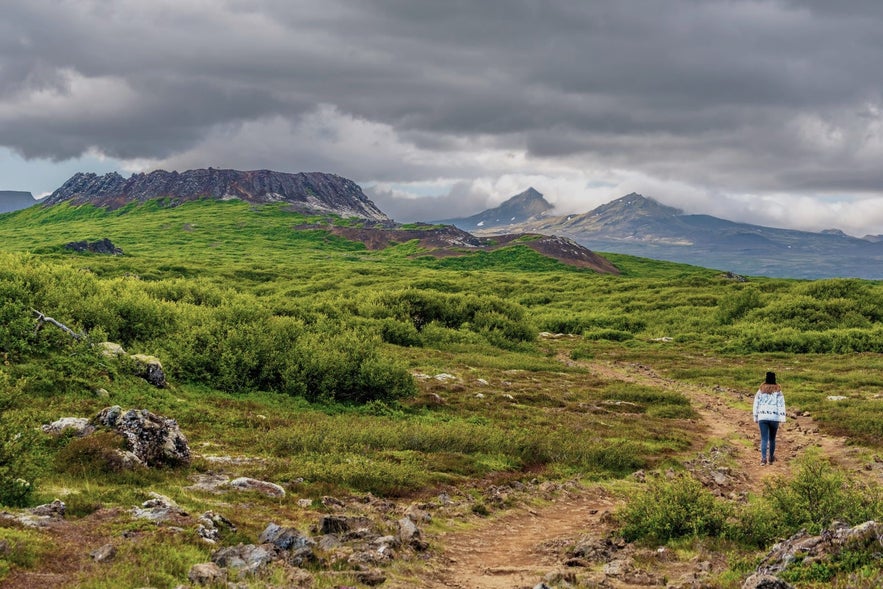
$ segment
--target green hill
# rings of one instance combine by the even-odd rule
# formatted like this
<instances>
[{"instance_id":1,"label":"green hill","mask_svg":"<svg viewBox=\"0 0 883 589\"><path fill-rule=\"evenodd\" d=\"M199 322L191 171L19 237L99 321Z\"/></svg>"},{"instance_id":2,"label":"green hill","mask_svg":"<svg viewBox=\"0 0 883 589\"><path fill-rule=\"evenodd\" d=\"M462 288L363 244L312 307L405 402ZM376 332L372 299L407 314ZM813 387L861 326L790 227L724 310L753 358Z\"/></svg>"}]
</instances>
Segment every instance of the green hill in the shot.
<instances>
[{"instance_id":1,"label":"green hill","mask_svg":"<svg viewBox=\"0 0 883 589\"><path fill-rule=\"evenodd\" d=\"M254 541L269 520L306 518L327 494L367 494L404 502L430 497L445 488L477 515L507 506L482 499L488 488L505 482L582 480L615 486L636 469L680 468L708 441L696 438L697 413L685 395L660 385L618 379L590 366L651 366L660 376L689 386L750 394L767 369L782 373L791 409L811 413L823 432L844 436L859 447L879 450L883 436L878 398L883 347L883 284L857 280L794 281L736 277L707 269L625 256L609 256L623 275L600 274L558 263L518 243L498 250L438 257L413 240L375 250L335 235L334 228L354 221L295 215L274 204L259 207L236 201L195 201L175 207L155 201L111 211L87 206L34 207L0 216L0 503L27 507L60 498L67 502L69 523L106 517L104 534L131 533L141 543L117 564L77 580L82 587L184 584L190 564L207 560L213 549L193 533L130 521L101 509L129 510L156 491L174 498L189 513L220 509L238 528L221 536L222 546ZM194 449L195 461L187 467L125 470L117 465L113 437L46 436L38 427L65 416L92 417L109 405L142 409L176 419ZM243 503L189 488L195 479L214 472L223 456L227 471L277 483L288 491L284 500L252 495ZM60 540L49 532L0 527L0 538L21 548L0 555L0 578L38 569ZM120 343L127 353L157 356L170 383L163 389L147 384L130 361L101 354L101 341ZM108 238L123 255L80 253L64 248L66 243ZM50 324L38 325L36 310L84 336L78 339ZM755 548L742 544L732 547L746 560ZM723 401L750 412L742 396ZM827 402L831 394L848 394L848 403ZM314 563L319 578L331 564Z\"/></svg>"}]
</instances>

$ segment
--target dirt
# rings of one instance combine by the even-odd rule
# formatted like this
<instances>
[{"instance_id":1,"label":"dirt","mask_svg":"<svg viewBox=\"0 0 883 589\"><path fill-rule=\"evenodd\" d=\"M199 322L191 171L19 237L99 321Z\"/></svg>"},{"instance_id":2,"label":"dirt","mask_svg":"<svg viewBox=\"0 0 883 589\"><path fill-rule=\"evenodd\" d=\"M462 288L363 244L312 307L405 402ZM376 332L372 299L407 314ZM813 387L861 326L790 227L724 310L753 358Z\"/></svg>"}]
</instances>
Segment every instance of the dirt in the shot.
<instances>
[{"instance_id":1,"label":"dirt","mask_svg":"<svg viewBox=\"0 0 883 589\"><path fill-rule=\"evenodd\" d=\"M477 522L472 529L443 534L433 540L443 547L440 564L422 586L433 588L476 589L531 588L544 581L553 581L575 574L562 564L564 548L587 536L602 539L612 529L605 516L618 507L617 502L596 487L566 492L546 506L513 510L500 517ZM638 364L609 364L580 362L579 365L606 379L631 382L678 391L689 398L698 412L696 452L711 439L723 440L735 451L730 456L741 476L733 478L735 494L759 492L769 477L790 474L795 461L808 447L818 447L823 455L849 470L861 470L857 459L842 439L820 434L809 416L791 417L780 429L777 438L777 462L763 467L760 463L758 430L749 410L731 406L737 402L750 403L754 394L724 389L710 390L660 377L651 368ZM653 564L654 572L661 578L676 579L713 566L713 555L705 555L708 559L696 558L686 563L673 559L659 559ZM606 587L621 589L637 586L608 577ZM603 572L596 570L589 574L597 583L604 579ZM642 558L654 559L652 552ZM562 362L573 362L562 356Z\"/></svg>"}]
</instances>

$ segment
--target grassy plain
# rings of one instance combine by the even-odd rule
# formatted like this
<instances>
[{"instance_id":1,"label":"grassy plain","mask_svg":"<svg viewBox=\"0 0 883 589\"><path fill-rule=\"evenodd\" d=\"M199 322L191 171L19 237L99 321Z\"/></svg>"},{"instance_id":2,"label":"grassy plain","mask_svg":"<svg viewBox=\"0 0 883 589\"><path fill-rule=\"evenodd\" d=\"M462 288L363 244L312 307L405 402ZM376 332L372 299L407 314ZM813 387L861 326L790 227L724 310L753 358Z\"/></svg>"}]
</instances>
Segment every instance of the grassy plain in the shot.
<instances>
[{"instance_id":1,"label":"grassy plain","mask_svg":"<svg viewBox=\"0 0 883 589\"><path fill-rule=\"evenodd\" d=\"M212 457L241 458L237 474L278 482L290 492L284 501L254 497L247 508L228 508L238 527L223 543L251 542L275 515L298 521L297 499L319 500L323 495L368 493L389 498L420 498L453 489L478 489L507 480L615 480L639 469L676 465L694 450L695 412L684 395L605 379L568 360L641 363L674 380L752 392L766 369L779 373L792 409L811 412L825 431L877 452L883 444L880 391L883 366L883 284L856 280L797 281L754 277L743 283L719 271L610 254L623 275L608 276L564 266L518 246L480 255L438 259L409 241L378 252L305 226L341 220L293 215L279 206L253 207L241 202L200 201L175 207L156 201L117 210L39 206L0 217L0 389L4 445L0 455L0 491L8 504L32 505L62 497L72 517L83 517L109 507L128 508L146 499L149 490L167 494L191 512L222 508L226 504L210 494L186 490L193 476L213 471ZM187 470L115 472L70 437L51 438L33 431L62 416L90 417L113 403L176 418L198 456ZM210 550L192 533L170 539L150 528L142 546L111 571L87 569L79 585L87 587L182 583L190 564L207 560ZM120 342L128 351L161 357L171 385L158 390L102 356L90 344L105 340ZM0 538L19 548L0 556L0 572L38 566L52 546L39 533L0 527ZM66 242L109 238L125 255L77 254L62 248ZM36 332L34 308L88 336L80 343L48 325ZM125 531L143 533L143 525L130 523ZM29 481L26 491L14 486L18 478Z\"/></svg>"}]
</instances>

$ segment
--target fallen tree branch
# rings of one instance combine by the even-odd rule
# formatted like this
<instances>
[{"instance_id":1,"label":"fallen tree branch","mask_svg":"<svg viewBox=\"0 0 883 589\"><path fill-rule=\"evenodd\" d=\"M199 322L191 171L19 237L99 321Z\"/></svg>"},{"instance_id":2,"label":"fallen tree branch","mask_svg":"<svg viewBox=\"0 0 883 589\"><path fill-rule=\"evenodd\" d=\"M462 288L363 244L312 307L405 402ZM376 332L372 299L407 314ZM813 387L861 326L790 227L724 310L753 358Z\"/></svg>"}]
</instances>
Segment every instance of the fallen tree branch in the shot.
<instances>
[{"instance_id":1,"label":"fallen tree branch","mask_svg":"<svg viewBox=\"0 0 883 589\"><path fill-rule=\"evenodd\" d=\"M49 323L57 327L75 339L79 340L86 338L85 334L76 332L62 323L51 317L47 316L41 312L35 309L31 309L37 316L37 325L35 329L35 335L41 330L45 323Z\"/></svg>"}]
</instances>

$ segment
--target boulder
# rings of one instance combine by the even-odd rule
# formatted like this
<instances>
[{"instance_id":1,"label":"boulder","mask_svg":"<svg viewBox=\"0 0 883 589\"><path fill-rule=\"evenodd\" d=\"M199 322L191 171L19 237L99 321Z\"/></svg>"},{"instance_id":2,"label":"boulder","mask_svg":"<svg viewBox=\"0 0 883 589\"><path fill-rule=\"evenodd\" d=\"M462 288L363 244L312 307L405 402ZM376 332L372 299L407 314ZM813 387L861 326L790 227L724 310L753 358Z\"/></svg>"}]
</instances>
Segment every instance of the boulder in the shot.
<instances>
[{"instance_id":1,"label":"boulder","mask_svg":"<svg viewBox=\"0 0 883 589\"><path fill-rule=\"evenodd\" d=\"M96 424L116 430L126 438L129 450L144 464L151 467L189 465L192 458L187 440L174 419L158 416L146 410L133 409L123 413L119 405L103 409L93 420Z\"/></svg>"},{"instance_id":2,"label":"boulder","mask_svg":"<svg viewBox=\"0 0 883 589\"><path fill-rule=\"evenodd\" d=\"M357 517L337 515L323 515L318 522L318 530L321 535L334 534L351 534L363 530L367 530L373 527L373 523L368 517Z\"/></svg>"},{"instance_id":3,"label":"boulder","mask_svg":"<svg viewBox=\"0 0 883 589\"><path fill-rule=\"evenodd\" d=\"M403 545L410 546L416 550L421 551L426 549L428 545L422 538L422 534L414 522L409 517L404 517L398 520L399 539Z\"/></svg>"},{"instance_id":4,"label":"boulder","mask_svg":"<svg viewBox=\"0 0 883 589\"><path fill-rule=\"evenodd\" d=\"M119 256L123 255L123 250L113 244L111 240L106 238L95 241L84 241L70 242L64 245L64 248L70 250L80 253L93 253L103 255Z\"/></svg>"},{"instance_id":5,"label":"boulder","mask_svg":"<svg viewBox=\"0 0 883 589\"><path fill-rule=\"evenodd\" d=\"M281 550L293 550L317 544L310 537L291 527L282 527L274 523L270 523L260 535L258 541L262 544L272 544Z\"/></svg>"},{"instance_id":6,"label":"boulder","mask_svg":"<svg viewBox=\"0 0 883 589\"><path fill-rule=\"evenodd\" d=\"M287 560L289 564L300 567L317 560L314 551L316 543L313 539L294 528L286 527L284 528L274 523L270 523L260 536L258 541L267 546L272 546L277 550L287 553Z\"/></svg>"},{"instance_id":7,"label":"boulder","mask_svg":"<svg viewBox=\"0 0 883 589\"><path fill-rule=\"evenodd\" d=\"M274 547L270 544L258 546L251 544L245 545L240 543L236 546L224 547L214 552L211 557L212 562L222 568L226 568L240 575L254 574L265 568L267 564L274 560Z\"/></svg>"},{"instance_id":8,"label":"boulder","mask_svg":"<svg viewBox=\"0 0 883 589\"><path fill-rule=\"evenodd\" d=\"M44 504L36 507L31 510L31 513L37 516L46 517L54 519L63 519L66 511L66 506L64 502L57 499L48 504Z\"/></svg>"},{"instance_id":9,"label":"boulder","mask_svg":"<svg viewBox=\"0 0 883 589\"><path fill-rule=\"evenodd\" d=\"M135 507L132 511L133 517L140 519L146 519L157 522L165 521L170 519L174 516L185 516L188 514L180 508L173 500L163 495L152 492L150 494L151 498L143 502L140 508Z\"/></svg>"}]
</instances>

